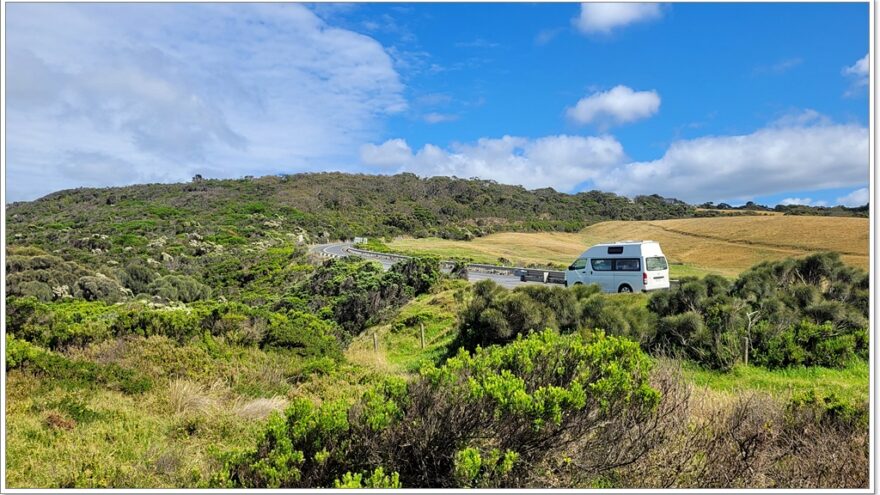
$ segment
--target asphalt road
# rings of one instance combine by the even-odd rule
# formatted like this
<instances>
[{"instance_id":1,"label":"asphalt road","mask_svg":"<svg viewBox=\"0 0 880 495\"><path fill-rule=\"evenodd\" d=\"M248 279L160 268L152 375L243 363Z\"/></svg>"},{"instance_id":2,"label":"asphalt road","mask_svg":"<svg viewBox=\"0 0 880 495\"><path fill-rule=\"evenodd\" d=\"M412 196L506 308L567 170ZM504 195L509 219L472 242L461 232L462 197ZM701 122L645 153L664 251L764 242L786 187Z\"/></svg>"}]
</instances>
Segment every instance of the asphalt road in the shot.
<instances>
[{"instance_id":1,"label":"asphalt road","mask_svg":"<svg viewBox=\"0 0 880 495\"><path fill-rule=\"evenodd\" d=\"M315 252L322 253L326 256L331 257L340 257L352 255L360 256L366 259L371 259L382 264L387 271L395 262L390 260L355 252L349 252L348 249L352 247L352 243L331 243L333 244L316 245L311 249ZM530 284L535 284L538 282L522 282L519 277L503 274L491 273L469 269L468 272L468 280L471 282L477 282L481 280L489 279L506 288L513 288L521 285Z\"/></svg>"}]
</instances>

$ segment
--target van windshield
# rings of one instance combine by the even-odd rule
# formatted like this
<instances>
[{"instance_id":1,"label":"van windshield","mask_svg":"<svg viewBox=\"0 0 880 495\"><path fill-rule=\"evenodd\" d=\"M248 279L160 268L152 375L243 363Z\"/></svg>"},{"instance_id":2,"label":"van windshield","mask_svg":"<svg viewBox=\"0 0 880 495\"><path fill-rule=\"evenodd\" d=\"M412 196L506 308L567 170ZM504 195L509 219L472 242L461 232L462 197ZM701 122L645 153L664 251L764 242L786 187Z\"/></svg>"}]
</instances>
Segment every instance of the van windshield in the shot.
<instances>
[{"instance_id":1,"label":"van windshield","mask_svg":"<svg viewBox=\"0 0 880 495\"><path fill-rule=\"evenodd\" d=\"M662 256L657 257L649 257L645 259L645 262L647 271L655 271L666 270L668 267L666 258Z\"/></svg>"}]
</instances>

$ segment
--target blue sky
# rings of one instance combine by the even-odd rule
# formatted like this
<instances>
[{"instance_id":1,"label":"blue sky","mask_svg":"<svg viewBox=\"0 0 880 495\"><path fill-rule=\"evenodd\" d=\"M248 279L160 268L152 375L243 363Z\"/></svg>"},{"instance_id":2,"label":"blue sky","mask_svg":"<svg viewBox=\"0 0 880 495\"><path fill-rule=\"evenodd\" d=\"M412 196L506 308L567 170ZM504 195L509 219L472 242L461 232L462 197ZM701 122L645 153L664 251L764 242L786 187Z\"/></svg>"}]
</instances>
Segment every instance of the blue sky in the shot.
<instances>
[{"instance_id":1,"label":"blue sky","mask_svg":"<svg viewBox=\"0 0 880 495\"><path fill-rule=\"evenodd\" d=\"M7 4L7 201L32 199L62 188L187 180L196 173L216 178L327 170L475 177L570 192L594 188L629 195L657 193L690 201L831 204L863 205L868 199L868 4L566 4Z\"/></svg>"}]
</instances>

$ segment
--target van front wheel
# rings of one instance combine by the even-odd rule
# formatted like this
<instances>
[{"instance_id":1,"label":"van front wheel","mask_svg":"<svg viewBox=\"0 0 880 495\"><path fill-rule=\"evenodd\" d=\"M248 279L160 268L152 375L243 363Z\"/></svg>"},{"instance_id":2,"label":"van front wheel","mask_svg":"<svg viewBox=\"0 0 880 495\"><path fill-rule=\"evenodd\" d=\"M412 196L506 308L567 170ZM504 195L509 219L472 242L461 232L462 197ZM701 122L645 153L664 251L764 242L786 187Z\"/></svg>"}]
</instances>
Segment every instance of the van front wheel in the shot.
<instances>
[{"instance_id":1,"label":"van front wheel","mask_svg":"<svg viewBox=\"0 0 880 495\"><path fill-rule=\"evenodd\" d=\"M633 292L631 287L628 285L624 284L619 287L618 293L631 293Z\"/></svg>"}]
</instances>

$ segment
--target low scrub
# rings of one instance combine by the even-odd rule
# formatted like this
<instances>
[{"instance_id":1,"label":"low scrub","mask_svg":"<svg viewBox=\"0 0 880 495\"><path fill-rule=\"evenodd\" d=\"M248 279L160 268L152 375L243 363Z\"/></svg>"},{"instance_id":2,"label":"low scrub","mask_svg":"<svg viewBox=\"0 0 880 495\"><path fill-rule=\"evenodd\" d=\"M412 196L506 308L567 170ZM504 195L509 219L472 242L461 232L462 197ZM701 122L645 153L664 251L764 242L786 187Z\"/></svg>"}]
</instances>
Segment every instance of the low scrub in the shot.
<instances>
[{"instance_id":1,"label":"low scrub","mask_svg":"<svg viewBox=\"0 0 880 495\"><path fill-rule=\"evenodd\" d=\"M856 356L866 359L868 350L868 275L860 270L844 265L836 253L822 253L802 259L758 264L732 282L717 276L708 276L702 279L684 279L678 288L653 295L647 307L660 318L655 333L647 345L649 349L681 354L703 365L714 368L727 369L740 362L751 363L772 368L803 365L814 366L842 367Z\"/></svg>"},{"instance_id":2,"label":"low scrub","mask_svg":"<svg viewBox=\"0 0 880 495\"><path fill-rule=\"evenodd\" d=\"M468 486L525 486L546 483L546 469L557 470L553 475L572 481L585 473L598 473L631 463L645 452L644 445L653 439L652 419L661 394L648 383L650 362L634 343L601 334L563 336L548 330L517 340L507 346L479 349L472 354L463 351L440 367L427 366L412 384L393 378L367 393L351 408L344 403L326 403L319 407L306 400L295 401L283 416L273 416L257 449L228 456L226 470L216 481L231 487L322 487L347 486L355 480L371 480L369 486L451 487Z\"/></svg>"},{"instance_id":3,"label":"low scrub","mask_svg":"<svg viewBox=\"0 0 880 495\"><path fill-rule=\"evenodd\" d=\"M72 359L39 347L11 335L7 335L6 346L6 370L21 369L52 379L52 384L70 389L95 387L99 386L131 394L143 393L152 387L152 382L134 371L122 368L114 364L101 365L90 361Z\"/></svg>"},{"instance_id":4,"label":"low scrub","mask_svg":"<svg viewBox=\"0 0 880 495\"><path fill-rule=\"evenodd\" d=\"M580 285L567 289L556 287L529 285L509 291L488 280L475 283L469 300L459 315L459 336L450 348L454 352L459 346L472 351L475 347L511 342L519 336L550 328L566 334L581 329L601 329L613 335L625 336L637 341L643 340L650 332L656 318L642 306L630 303L641 299L609 298L604 296L597 285L586 286Z\"/></svg>"}]
</instances>

